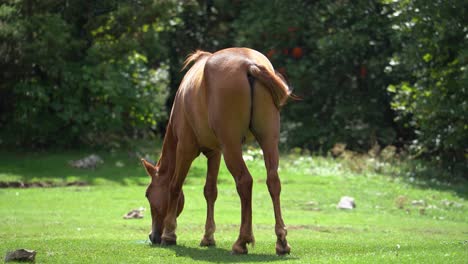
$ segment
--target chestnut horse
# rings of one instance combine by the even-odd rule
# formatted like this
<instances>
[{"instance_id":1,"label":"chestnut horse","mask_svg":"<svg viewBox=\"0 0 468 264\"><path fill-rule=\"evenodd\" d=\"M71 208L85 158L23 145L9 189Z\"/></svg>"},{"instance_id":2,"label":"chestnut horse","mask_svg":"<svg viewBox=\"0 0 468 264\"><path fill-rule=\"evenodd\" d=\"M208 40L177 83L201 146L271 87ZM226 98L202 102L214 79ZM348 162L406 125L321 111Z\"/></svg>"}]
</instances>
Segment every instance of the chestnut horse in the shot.
<instances>
[{"instance_id":1,"label":"chestnut horse","mask_svg":"<svg viewBox=\"0 0 468 264\"><path fill-rule=\"evenodd\" d=\"M143 164L151 178L146 194L150 204L152 219L152 231L149 236L152 244L170 245L176 243L176 219L183 209L184 201L182 186L192 162L202 152L207 158L207 174L204 194L207 204L207 215L204 235L200 246L215 246L214 234L215 230L214 211L214 204L217 197L217 179L222 153L228 169L234 178L241 203L241 223L239 237L232 247L233 254L247 254L247 244L254 243L252 228L252 178L242 157L242 145L247 137L253 135L263 150L267 176L266 182L274 206L276 242L276 253L282 255L290 252L290 247L286 239L287 232L282 217L280 205L280 181L277 173L279 160L278 146L280 123L280 108L291 94L283 78L275 73L273 66L265 56L254 50L246 48L230 48L213 53L198 51L190 55L185 62L184 67L194 63L184 77L176 94L163 144L161 156L156 166L142 159Z\"/></svg>"}]
</instances>

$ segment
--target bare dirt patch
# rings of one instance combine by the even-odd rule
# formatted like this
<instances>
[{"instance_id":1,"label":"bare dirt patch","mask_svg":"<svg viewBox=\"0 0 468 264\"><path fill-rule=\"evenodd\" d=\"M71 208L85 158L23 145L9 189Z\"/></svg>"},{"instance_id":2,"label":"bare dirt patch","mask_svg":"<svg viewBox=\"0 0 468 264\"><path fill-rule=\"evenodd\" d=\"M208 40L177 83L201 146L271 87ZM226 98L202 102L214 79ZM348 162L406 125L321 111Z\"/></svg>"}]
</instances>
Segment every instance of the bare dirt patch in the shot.
<instances>
[{"instance_id":1,"label":"bare dirt patch","mask_svg":"<svg viewBox=\"0 0 468 264\"><path fill-rule=\"evenodd\" d=\"M286 227L289 230L311 230L319 232L328 233L348 232L361 232L358 229L349 227L332 227L328 226L328 227L323 226L309 225L291 225Z\"/></svg>"}]
</instances>

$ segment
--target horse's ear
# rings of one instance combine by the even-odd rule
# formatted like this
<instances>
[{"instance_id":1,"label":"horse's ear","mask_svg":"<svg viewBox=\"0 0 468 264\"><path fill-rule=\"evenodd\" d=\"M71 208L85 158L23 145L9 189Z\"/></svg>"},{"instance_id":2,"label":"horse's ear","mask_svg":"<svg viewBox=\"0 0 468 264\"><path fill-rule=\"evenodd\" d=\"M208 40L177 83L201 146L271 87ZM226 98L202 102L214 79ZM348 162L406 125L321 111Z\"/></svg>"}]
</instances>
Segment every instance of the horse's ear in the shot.
<instances>
[{"instance_id":1,"label":"horse's ear","mask_svg":"<svg viewBox=\"0 0 468 264\"><path fill-rule=\"evenodd\" d=\"M157 177L158 175L158 171L157 167L152 164L144 159L141 159L141 161L148 175L152 178Z\"/></svg>"}]
</instances>

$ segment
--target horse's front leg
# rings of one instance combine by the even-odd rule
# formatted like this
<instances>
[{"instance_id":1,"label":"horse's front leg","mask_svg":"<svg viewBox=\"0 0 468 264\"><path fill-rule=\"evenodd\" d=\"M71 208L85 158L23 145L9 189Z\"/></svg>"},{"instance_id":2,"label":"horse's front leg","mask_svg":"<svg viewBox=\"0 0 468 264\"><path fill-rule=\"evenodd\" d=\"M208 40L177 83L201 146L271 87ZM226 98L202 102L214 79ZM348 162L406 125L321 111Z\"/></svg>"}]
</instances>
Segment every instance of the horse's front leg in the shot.
<instances>
[{"instance_id":1,"label":"horse's front leg","mask_svg":"<svg viewBox=\"0 0 468 264\"><path fill-rule=\"evenodd\" d=\"M219 151L212 150L203 154L208 158L207 165L207 176L205 185L204 190L204 194L207 204L207 212L205 228L205 233L200 243L200 246L215 246L215 240L213 235L216 229L214 218L214 204L216 200L217 196L217 179L219 170L221 154Z\"/></svg>"},{"instance_id":2,"label":"horse's front leg","mask_svg":"<svg viewBox=\"0 0 468 264\"><path fill-rule=\"evenodd\" d=\"M183 198L182 187L192 162L198 155L197 147L193 145L193 143L189 141L179 141L177 145L175 167L174 173L170 183L168 205L166 216L164 219L164 227L161 239L161 245L175 245L177 238L175 232L177 224L176 218L182 209L178 206L183 206L181 202Z\"/></svg>"}]
</instances>

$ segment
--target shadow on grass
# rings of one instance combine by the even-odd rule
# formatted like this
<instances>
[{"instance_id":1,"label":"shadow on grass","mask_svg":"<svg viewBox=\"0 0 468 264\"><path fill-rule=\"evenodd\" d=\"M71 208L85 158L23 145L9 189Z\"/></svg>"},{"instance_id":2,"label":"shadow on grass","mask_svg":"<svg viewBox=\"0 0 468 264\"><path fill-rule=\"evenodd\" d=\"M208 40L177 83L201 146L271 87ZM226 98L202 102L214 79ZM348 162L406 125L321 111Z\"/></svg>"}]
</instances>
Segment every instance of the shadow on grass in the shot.
<instances>
[{"instance_id":1,"label":"shadow on grass","mask_svg":"<svg viewBox=\"0 0 468 264\"><path fill-rule=\"evenodd\" d=\"M429 160L405 158L385 160L377 158L370 158L368 155L356 156L347 157L336 159L336 163L342 165L344 169L356 174L363 174L367 173L384 175L395 180L402 181L407 184L422 189L432 189L447 192L453 192L458 196L465 199L468 199L468 163L455 163L450 165L438 163Z\"/></svg>"},{"instance_id":2,"label":"shadow on grass","mask_svg":"<svg viewBox=\"0 0 468 264\"><path fill-rule=\"evenodd\" d=\"M100 151L96 152L90 151L76 151L44 152L10 153L1 151L0 154L0 181L11 182L38 183L46 183L53 186L62 186L72 182L83 182L92 185L108 182L112 182L124 185L144 185L148 184L150 180L140 162L140 158L132 153L123 151L113 153ZM84 169L74 168L69 165L69 161L83 158L93 153L97 154L104 160L103 164L94 169ZM204 177L206 173L204 169L192 166L190 173L194 177Z\"/></svg>"},{"instance_id":3,"label":"shadow on grass","mask_svg":"<svg viewBox=\"0 0 468 264\"><path fill-rule=\"evenodd\" d=\"M290 256L277 256L273 254L250 253L246 255L232 255L230 250L227 250L223 248L213 247L204 248L200 247L189 247L182 245L177 245L175 246L167 247L167 249L174 251L178 257L183 257L198 261L203 261L217 263L222 263L261 262L285 261L293 259L297 259Z\"/></svg>"},{"instance_id":4,"label":"shadow on grass","mask_svg":"<svg viewBox=\"0 0 468 264\"><path fill-rule=\"evenodd\" d=\"M466 165L461 166L456 170L449 171L448 170L425 161L408 161L403 167L402 176L403 180L407 183L422 189L433 189L443 191L450 191L456 193L460 197L467 199L468 197L468 180L466 172L468 168Z\"/></svg>"},{"instance_id":5,"label":"shadow on grass","mask_svg":"<svg viewBox=\"0 0 468 264\"><path fill-rule=\"evenodd\" d=\"M2 153L0 155L0 170L3 180L11 180L27 182L33 182L50 181L56 183L76 181L81 181L90 184L95 184L101 181L109 181L124 184L142 184L147 178L144 171L136 157L131 157L125 153L119 153L115 154L109 153L96 153L104 160L103 164L94 169L80 169L71 167L68 162L72 160L77 160L96 152L65 152L53 153L49 152L45 153Z\"/></svg>"}]
</instances>

